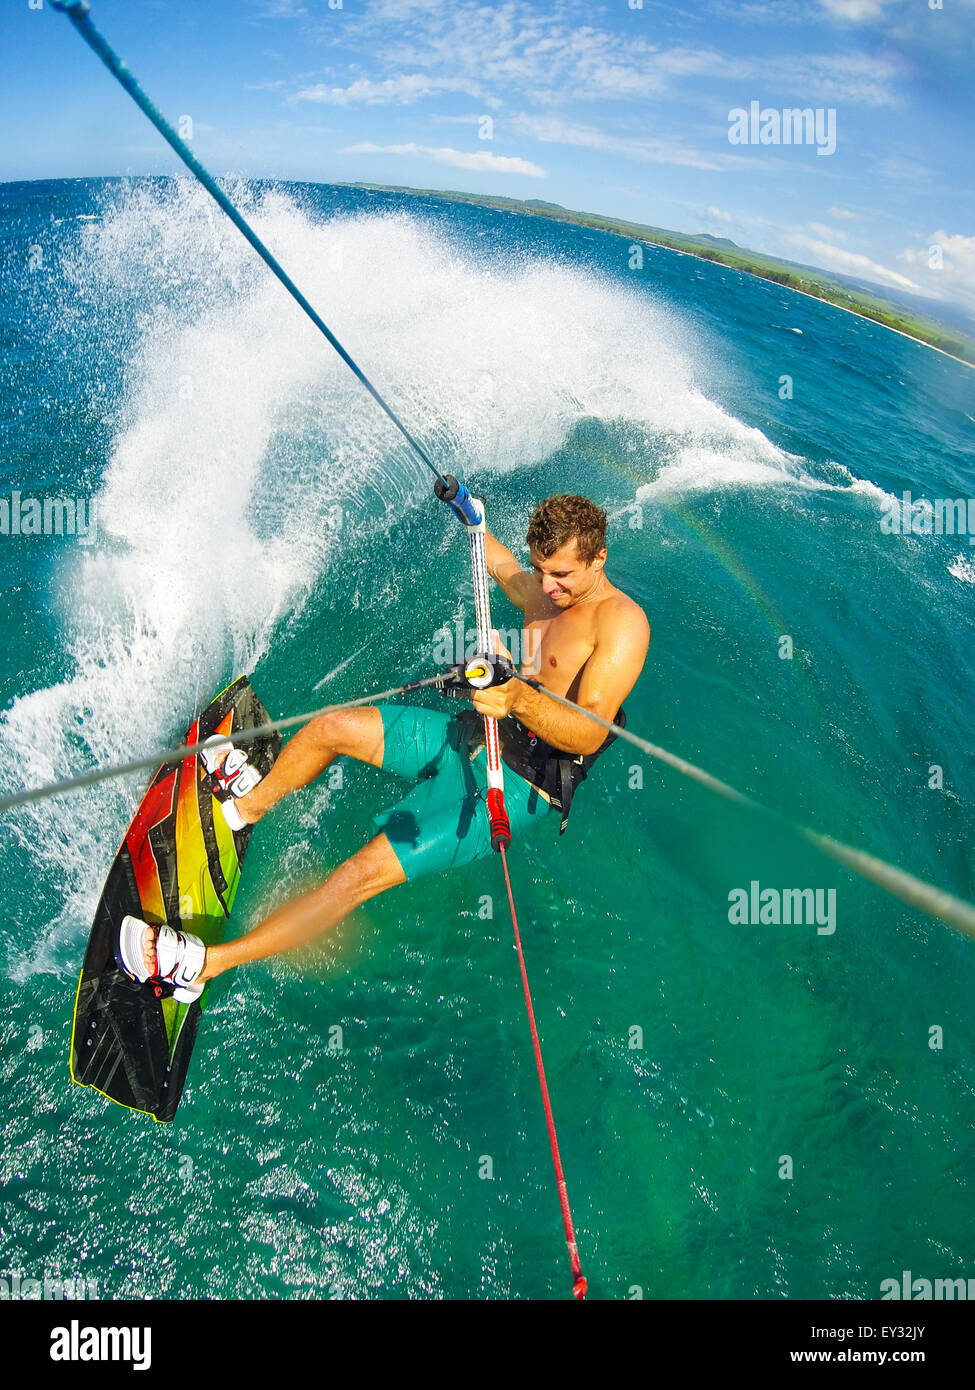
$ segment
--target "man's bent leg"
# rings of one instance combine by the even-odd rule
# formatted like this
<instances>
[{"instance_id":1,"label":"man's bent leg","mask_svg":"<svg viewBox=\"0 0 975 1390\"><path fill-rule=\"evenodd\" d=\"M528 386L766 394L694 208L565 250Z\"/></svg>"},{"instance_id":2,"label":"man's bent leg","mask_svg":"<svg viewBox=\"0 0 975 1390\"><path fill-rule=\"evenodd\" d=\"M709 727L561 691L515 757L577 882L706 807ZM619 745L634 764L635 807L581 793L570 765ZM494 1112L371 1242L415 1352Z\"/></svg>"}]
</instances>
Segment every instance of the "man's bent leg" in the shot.
<instances>
[{"instance_id":1,"label":"man's bent leg","mask_svg":"<svg viewBox=\"0 0 975 1390\"><path fill-rule=\"evenodd\" d=\"M319 887L284 904L250 932L234 941L209 947L204 968L199 977L200 982L211 980L228 968L307 945L343 920L355 907L391 887L406 881L406 876L385 834L380 834L337 868Z\"/></svg>"},{"instance_id":2,"label":"man's bent leg","mask_svg":"<svg viewBox=\"0 0 975 1390\"><path fill-rule=\"evenodd\" d=\"M253 790L236 800L236 807L245 823L254 823L286 795L312 781L338 756L345 755L378 767L382 766L384 747L384 732L381 714L376 707L368 707L319 716L300 729L282 750L270 771Z\"/></svg>"}]
</instances>

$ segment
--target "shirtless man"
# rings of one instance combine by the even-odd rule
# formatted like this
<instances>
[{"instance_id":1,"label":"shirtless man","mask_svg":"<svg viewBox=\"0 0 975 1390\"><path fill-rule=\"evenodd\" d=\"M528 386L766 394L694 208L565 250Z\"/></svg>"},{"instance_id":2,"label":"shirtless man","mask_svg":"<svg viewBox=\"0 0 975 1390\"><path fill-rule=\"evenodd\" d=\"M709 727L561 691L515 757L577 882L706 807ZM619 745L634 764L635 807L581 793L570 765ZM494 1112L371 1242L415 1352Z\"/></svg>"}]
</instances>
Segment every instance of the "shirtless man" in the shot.
<instances>
[{"instance_id":1,"label":"shirtless man","mask_svg":"<svg viewBox=\"0 0 975 1390\"><path fill-rule=\"evenodd\" d=\"M120 937L119 962L133 977L175 983L177 999L197 998L204 984L232 967L303 946L324 934L362 903L393 886L492 854L485 807L486 763L481 719L420 707L380 705L322 715L305 726L286 744L267 776L239 795L231 778L223 811L232 827L255 822L285 796L315 779L338 756L349 756L403 776L415 785L400 802L373 820L378 833L317 888L286 903L246 935L209 948L185 933L126 917ZM485 539L488 572L524 616L524 649L535 662L522 664L522 673L612 722L642 672L651 633L644 611L607 579L606 514L586 498L561 494L544 500L532 515L527 534L531 566L529 572L488 532ZM505 802L514 837L541 823L564 826L573 787L612 736L584 715L565 708L517 679L472 694L476 712L499 720L502 756L507 768Z\"/></svg>"}]
</instances>

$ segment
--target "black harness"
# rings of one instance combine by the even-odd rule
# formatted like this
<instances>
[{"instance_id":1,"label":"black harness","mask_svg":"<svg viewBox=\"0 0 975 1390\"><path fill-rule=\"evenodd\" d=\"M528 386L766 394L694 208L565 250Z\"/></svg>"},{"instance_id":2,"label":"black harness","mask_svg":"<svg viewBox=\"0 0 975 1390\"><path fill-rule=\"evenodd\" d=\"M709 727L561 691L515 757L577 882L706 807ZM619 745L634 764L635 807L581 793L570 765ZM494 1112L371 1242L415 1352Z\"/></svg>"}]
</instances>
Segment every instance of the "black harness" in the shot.
<instances>
[{"instance_id":1,"label":"black harness","mask_svg":"<svg viewBox=\"0 0 975 1390\"><path fill-rule=\"evenodd\" d=\"M587 755L574 755L554 747L531 732L513 714L499 722L502 760L511 770L548 796L550 801L562 811L560 834L565 832L573 794L576 788L586 777L593 764L615 740L616 734L610 733L596 751ZM622 707L615 716L614 723L622 729L626 725L625 712Z\"/></svg>"}]
</instances>

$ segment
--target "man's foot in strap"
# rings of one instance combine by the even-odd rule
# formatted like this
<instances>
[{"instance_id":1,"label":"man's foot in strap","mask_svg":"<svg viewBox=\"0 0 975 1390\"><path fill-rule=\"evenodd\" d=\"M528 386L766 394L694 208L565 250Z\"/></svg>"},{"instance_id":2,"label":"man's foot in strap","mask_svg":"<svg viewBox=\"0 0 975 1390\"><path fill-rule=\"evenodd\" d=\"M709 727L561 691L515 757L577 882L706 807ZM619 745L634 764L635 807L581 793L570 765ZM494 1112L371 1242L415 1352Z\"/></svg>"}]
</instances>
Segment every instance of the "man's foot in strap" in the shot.
<instances>
[{"instance_id":1,"label":"man's foot in strap","mask_svg":"<svg viewBox=\"0 0 975 1390\"><path fill-rule=\"evenodd\" d=\"M262 779L261 775L249 761L245 750L236 748L219 734L206 740L199 756L212 781L213 794L220 802L223 815L232 830L240 830L250 823L245 808L237 803L257 786Z\"/></svg>"},{"instance_id":2,"label":"man's foot in strap","mask_svg":"<svg viewBox=\"0 0 975 1390\"><path fill-rule=\"evenodd\" d=\"M139 982L174 986L173 997L178 1003L190 1003L199 998L205 985L199 980L206 963L206 947L200 938L163 924L156 926L129 915L124 917L119 932L116 953L117 962L124 972Z\"/></svg>"}]
</instances>

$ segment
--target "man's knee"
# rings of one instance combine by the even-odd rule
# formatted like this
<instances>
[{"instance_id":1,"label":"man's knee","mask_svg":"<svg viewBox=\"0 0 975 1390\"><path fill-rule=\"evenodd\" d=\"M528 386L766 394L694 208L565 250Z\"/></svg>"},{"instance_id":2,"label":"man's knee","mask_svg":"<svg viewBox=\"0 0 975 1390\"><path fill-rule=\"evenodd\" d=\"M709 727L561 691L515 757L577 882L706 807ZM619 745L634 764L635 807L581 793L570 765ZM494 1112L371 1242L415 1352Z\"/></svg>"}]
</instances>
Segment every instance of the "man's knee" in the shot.
<instances>
[{"instance_id":1,"label":"man's knee","mask_svg":"<svg viewBox=\"0 0 975 1390\"><path fill-rule=\"evenodd\" d=\"M337 756L350 756L359 760L381 765L383 753L383 727L381 715L376 707L364 707L359 709L330 712L319 716L306 726L320 745L331 750Z\"/></svg>"},{"instance_id":2,"label":"man's knee","mask_svg":"<svg viewBox=\"0 0 975 1390\"><path fill-rule=\"evenodd\" d=\"M307 727L310 734L321 744L335 749L348 733L348 721L346 717L349 711L338 711L322 714L311 720Z\"/></svg>"},{"instance_id":3,"label":"man's knee","mask_svg":"<svg viewBox=\"0 0 975 1390\"><path fill-rule=\"evenodd\" d=\"M393 886L406 882L406 875L385 833L377 836L347 861L343 867L347 872L353 892L363 901Z\"/></svg>"}]
</instances>

